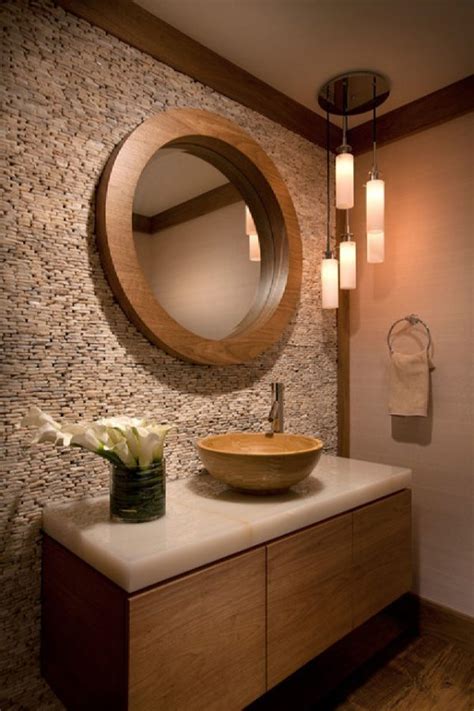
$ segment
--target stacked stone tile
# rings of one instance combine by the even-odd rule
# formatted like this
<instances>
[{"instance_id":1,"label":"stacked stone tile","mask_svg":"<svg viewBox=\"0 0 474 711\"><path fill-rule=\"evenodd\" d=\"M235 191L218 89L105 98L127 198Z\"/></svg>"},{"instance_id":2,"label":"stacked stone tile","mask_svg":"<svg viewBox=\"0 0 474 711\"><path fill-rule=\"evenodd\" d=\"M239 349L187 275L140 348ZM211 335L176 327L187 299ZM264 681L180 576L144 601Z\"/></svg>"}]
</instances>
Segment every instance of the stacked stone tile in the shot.
<instances>
[{"instance_id":1,"label":"stacked stone tile","mask_svg":"<svg viewBox=\"0 0 474 711\"><path fill-rule=\"evenodd\" d=\"M167 444L168 478L190 477L201 469L192 443L197 437L213 432L265 428L271 381L282 380L287 386L286 426L291 431L321 436L330 452L336 449L336 369L337 347L334 314L320 311L319 259L325 245L325 152L271 121L162 64L46 1L9 0L2 6L6 27L3 48L4 119L7 151L6 174L1 200L5 229L2 245L2 417L6 438L1 505L2 538L1 581L3 607L2 708L50 709L62 707L39 676L41 509L47 503L108 492L108 468L98 457L76 450L59 451L47 445L27 447L28 434L18 428L21 417L33 402L58 418L92 418L115 414L145 415L177 425ZM119 141L151 114L176 106L204 108L230 118L251 134L276 163L292 195L301 227L304 257L302 299L297 313L278 345L254 362L243 366L224 368L196 366L176 360L148 342L127 319L113 297L99 262L94 233L95 188L111 151Z\"/></svg>"}]
</instances>

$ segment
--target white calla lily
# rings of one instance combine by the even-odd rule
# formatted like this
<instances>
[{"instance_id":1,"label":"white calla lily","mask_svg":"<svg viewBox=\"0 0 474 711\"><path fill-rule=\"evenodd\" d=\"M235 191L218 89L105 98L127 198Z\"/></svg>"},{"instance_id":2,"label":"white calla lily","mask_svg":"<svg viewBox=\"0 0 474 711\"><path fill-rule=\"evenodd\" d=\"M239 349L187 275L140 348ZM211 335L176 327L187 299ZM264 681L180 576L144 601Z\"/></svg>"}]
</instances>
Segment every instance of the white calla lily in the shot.
<instances>
[{"instance_id":1,"label":"white calla lily","mask_svg":"<svg viewBox=\"0 0 474 711\"><path fill-rule=\"evenodd\" d=\"M71 436L70 443L71 446L78 446L93 452L97 453L101 448L103 446L101 441L97 437L95 433L92 428L90 428L75 434Z\"/></svg>"},{"instance_id":2,"label":"white calla lily","mask_svg":"<svg viewBox=\"0 0 474 711\"><path fill-rule=\"evenodd\" d=\"M152 463L158 459L155 455L156 450L160 443L160 439L154 432L147 432L146 434L142 434L139 439L139 448L138 459L140 468L148 468Z\"/></svg>"},{"instance_id":3,"label":"white calla lily","mask_svg":"<svg viewBox=\"0 0 474 711\"><path fill-rule=\"evenodd\" d=\"M88 421L83 423L73 424L66 424L61 426L61 433L63 438L63 442L64 446L71 446L73 437L82 435L90 429L92 425Z\"/></svg>"},{"instance_id":4,"label":"white calla lily","mask_svg":"<svg viewBox=\"0 0 474 711\"><path fill-rule=\"evenodd\" d=\"M34 426L39 427L44 424L48 423L59 428L59 424L49 415L36 406L32 406L28 412L23 418L21 422L22 426Z\"/></svg>"},{"instance_id":5,"label":"white calla lily","mask_svg":"<svg viewBox=\"0 0 474 711\"><path fill-rule=\"evenodd\" d=\"M126 431L133 427L139 426L145 421L141 419L125 416L121 416L119 417L115 417L103 418L96 421L96 424L106 427L107 429L112 428L122 431Z\"/></svg>"},{"instance_id":6,"label":"white calla lily","mask_svg":"<svg viewBox=\"0 0 474 711\"><path fill-rule=\"evenodd\" d=\"M152 432L157 435L158 439L157 445L153 452L153 459L155 460L162 459L163 455L164 444L167 433L172 429L172 426L166 425L156 425L152 427Z\"/></svg>"},{"instance_id":7,"label":"white calla lily","mask_svg":"<svg viewBox=\"0 0 474 711\"><path fill-rule=\"evenodd\" d=\"M107 427L100 425L94 424L95 428L99 438L103 443L108 445L112 447L124 439L124 433L116 428L111 427Z\"/></svg>"},{"instance_id":8,"label":"white calla lily","mask_svg":"<svg viewBox=\"0 0 474 711\"><path fill-rule=\"evenodd\" d=\"M43 412L40 408L33 406L23 418L21 422L22 426L37 427L37 432L32 441L32 443L48 442L59 443L60 438L62 444L61 428L60 424L49 415Z\"/></svg>"},{"instance_id":9,"label":"white calla lily","mask_svg":"<svg viewBox=\"0 0 474 711\"><path fill-rule=\"evenodd\" d=\"M48 422L46 422L38 428L36 433L31 442L32 444L35 443L50 442L54 444L62 444L63 440L60 430L54 425Z\"/></svg>"},{"instance_id":10,"label":"white calla lily","mask_svg":"<svg viewBox=\"0 0 474 711\"><path fill-rule=\"evenodd\" d=\"M123 436L124 436L131 454L135 457L134 458L138 461L140 452L140 438L136 427L133 426L123 431Z\"/></svg>"},{"instance_id":11,"label":"white calla lily","mask_svg":"<svg viewBox=\"0 0 474 711\"><path fill-rule=\"evenodd\" d=\"M93 422L86 421L73 424L61 423L56 421L37 407L32 407L22 421L22 425L36 428L36 433L32 442L48 442L64 446L77 446L96 453L117 465L130 469L146 469L162 459L165 436L172 426L156 424L145 419L126 416L103 418Z\"/></svg>"},{"instance_id":12,"label":"white calla lily","mask_svg":"<svg viewBox=\"0 0 474 711\"><path fill-rule=\"evenodd\" d=\"M117 455L120 461L126 468L133 469L137 468L138 463L135 457L131 453L125 439L115 444L111 451L116 455Z\"/></svg>"}]
</instances>

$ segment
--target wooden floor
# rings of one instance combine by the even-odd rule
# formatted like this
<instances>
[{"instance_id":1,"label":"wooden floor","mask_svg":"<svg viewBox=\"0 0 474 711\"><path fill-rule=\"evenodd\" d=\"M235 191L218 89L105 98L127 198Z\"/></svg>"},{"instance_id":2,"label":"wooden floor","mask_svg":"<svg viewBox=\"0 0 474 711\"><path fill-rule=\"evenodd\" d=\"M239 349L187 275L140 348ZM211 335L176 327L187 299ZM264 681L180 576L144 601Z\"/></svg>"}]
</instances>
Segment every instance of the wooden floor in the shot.
<instances>
[{"instance_id":1,"label":"wooden floor","mask_svg":"<svg viewBox=\"0 0 474 711\"><path fill-rule=\"evenodd\" d=\"M376 662L366 664L362 671L355 674L333 695L324 702L304 708L317 711L474 711L474 656L461 646L429 634L423 634L390 651Z\"/></svg>"}]
</instances>

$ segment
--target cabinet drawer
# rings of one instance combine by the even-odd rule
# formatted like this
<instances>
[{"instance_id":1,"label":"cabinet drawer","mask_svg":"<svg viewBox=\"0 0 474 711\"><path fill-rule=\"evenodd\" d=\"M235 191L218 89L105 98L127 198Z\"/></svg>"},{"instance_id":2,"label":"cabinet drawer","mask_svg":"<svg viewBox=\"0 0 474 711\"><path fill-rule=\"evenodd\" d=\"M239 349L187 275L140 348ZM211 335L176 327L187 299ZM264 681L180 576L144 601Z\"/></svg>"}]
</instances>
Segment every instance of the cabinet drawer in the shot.
<instances>
[{"instance_id":1,"label":"cabinet drawer","mask_svg":"<svg viewBox=\"0 0 474 711\"><path fill-rule=\"evenodd\" d=\"M380 501L366 506L353 513L354 560L353 583L354 626L358 626L411 588L411 492L406 490Z\"/></svg>"},{"instance_id":2,"label":"cabinet drawer","mask_svg":"<svg viewBox=\"0 0 474 711\"><path fill-rule=\"evenodd\" d=\"M272 687L350 631L352 627L351 592L352 544L352 515L347 514L292 535L267 546L267 620L268 688Z\"/></svg>"},{"instance_id":3,"label":"cabinet drawer","mask_svg":"<svg viewBox=\"0 0 474 711\"><path fill-rule=\"evenodd\" d=\"M129 602L129 707L130 711L213 709L239 710L265 692L265 550L261 548L225 561L131 598Z\"/></svg>"}]
</instances>

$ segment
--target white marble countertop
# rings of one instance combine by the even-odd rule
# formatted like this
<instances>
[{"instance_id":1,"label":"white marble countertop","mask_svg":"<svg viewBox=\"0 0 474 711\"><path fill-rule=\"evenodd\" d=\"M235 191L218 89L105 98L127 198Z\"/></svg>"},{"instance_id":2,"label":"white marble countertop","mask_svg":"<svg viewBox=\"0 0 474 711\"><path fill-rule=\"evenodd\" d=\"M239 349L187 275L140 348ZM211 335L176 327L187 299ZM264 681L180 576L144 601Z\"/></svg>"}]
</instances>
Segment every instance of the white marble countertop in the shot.
<instances>
[{"instance_id":1,"label":"white marble countertop","mask_svg":"<svg viewBox=\"0 0 474 711\"><path fill-rule=\"evenodd\" d=\"M110 522L109 517L109 496L85 499L69 503L48 505L43 511L43 531L128 592L134 592L148 586L336 515L411 486L411 473L409 469L323 455L311 476L284 494L260 497L237 493L205 474L168 483L166 497L167 511L165 516L155 521L137 524Z\"/></svg>"}]
</instances>

